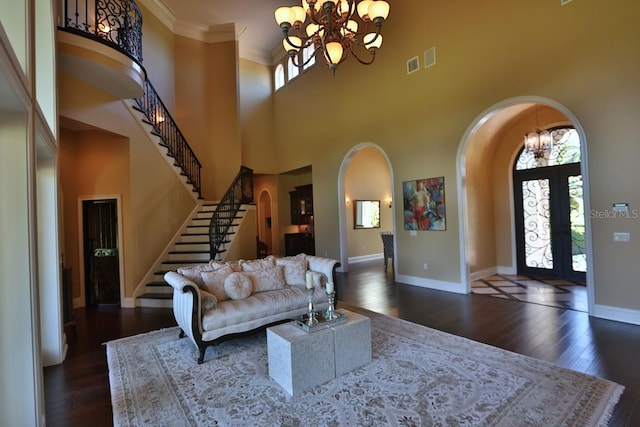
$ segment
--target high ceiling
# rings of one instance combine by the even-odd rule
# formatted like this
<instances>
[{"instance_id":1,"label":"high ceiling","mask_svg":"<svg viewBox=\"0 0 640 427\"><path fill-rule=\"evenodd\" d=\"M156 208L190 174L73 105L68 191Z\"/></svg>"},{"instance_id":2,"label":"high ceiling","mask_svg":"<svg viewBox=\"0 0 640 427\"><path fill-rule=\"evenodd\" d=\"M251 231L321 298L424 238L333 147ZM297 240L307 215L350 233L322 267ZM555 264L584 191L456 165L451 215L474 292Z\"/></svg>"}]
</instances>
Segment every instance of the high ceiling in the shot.
<instances>
[{"instance_id":1,"label":"high ceiling","mask_svg":"<svg viewBox=\"0 0 640 427\"><path fill-rule=\"evenodd\" d=\"M274 18L274 12L277 7L299 4L298 0L143 0L140 2L155 13L160 9L164 8L175 21L177 27L187 25L204 28L210 31L215 31L216 27L231 23L235 24L236 37L240 44L241 52L250 52L267 57L271 57L271 51L281 45L282 33Z\"/></svg>"}]
</instances>

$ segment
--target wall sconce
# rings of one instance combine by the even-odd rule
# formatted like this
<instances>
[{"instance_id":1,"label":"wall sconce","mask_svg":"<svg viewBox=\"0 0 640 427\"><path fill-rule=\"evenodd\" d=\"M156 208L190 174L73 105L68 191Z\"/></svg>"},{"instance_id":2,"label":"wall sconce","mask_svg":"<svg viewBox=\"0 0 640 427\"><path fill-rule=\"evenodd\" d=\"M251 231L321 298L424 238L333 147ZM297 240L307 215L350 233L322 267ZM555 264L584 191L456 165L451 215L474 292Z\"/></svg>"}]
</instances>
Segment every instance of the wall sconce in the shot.
<instances>
[{"instance_id":1,"label":"wall sconce","mask_svg":"<svg viewBox=\"0 0 640 427\"><path fill-rule=\"evenodd\" d=\"M387 200L389 208L392 208L392 199L389 197Z\"/></svg>"},{"instance_id":2,"label":"wall sconce","mask_svg":"<svg viewBox=\"0 0 640 427\"><path fill-rule=\"evenodd\" d=\"M350 203L350 200L347 196L345 199L346 206L347 205L351 204Z\"/></svg>"}]
</instances>

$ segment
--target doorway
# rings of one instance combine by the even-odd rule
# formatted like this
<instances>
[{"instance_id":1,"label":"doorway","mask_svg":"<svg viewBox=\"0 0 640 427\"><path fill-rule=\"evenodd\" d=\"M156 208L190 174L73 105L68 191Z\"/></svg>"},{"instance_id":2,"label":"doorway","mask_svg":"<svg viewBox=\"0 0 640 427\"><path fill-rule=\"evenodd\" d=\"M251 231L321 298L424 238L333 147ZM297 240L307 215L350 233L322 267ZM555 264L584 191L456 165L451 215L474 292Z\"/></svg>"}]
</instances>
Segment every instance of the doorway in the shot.
<instances>
[{"instance_id":1,"label":"doorway","mask_svg":"<svg viewBox=\"0 0 640 427\"><path fill-rule=\"evenodd\" d=\"M523 150L515 163L513 173L516 246L518 274L572 280L584 281L586 272L585 227L582 177L580 167L580 142L576 131L571 127L563 127L550 130L554 143L553 149L538 157Z\"/></svg>"},{"instance_id":2,"label":"doorway","mask_svg":"<svg viewBox=\"0 0 640 427\"><path fill-rule=\"evenodd\" d=\"M110 305L120 305L120 273L118 227L118 205L116 199L82 200L84 277L85 291L85 302L87 306Z\"/></svg>"}]
</instances>

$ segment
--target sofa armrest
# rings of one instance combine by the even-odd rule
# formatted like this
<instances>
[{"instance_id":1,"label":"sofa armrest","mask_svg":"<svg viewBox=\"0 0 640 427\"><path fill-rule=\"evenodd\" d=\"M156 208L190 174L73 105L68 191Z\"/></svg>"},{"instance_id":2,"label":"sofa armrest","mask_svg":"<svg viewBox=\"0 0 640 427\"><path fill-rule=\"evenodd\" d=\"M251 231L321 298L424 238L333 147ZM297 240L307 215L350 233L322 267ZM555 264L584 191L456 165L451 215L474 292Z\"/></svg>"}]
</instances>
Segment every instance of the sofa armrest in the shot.
<instances>
[{"instance_id":1,"label":"sofa armrest","mask_svg":"<svg viewBox=\"0 0 640 427\"><path fill-rule=\"evenodd\" d=\"M165 281L174 288L173 295L173 310L176 321L178 325L186 335L190 337L193 342L197 344L202 335L201 294L199 287L192 281L184 276L172 271L168 271L164 276Z\"/></svg>"},{"instance_id":2,"label":"sofa armrest","mask_svg":"<svg viewBox=\"0 0 640 427\"><path fill-rule=\"evenodd\" d=\"M340 262L334 259L324 257L316 256L312 256L308 255L307 258L309 265L309 270L319 272L324 274L329 282L334 283L336 282L336 278L335 274L336 270L340 265Z\"/></svg>"}]
</instances>

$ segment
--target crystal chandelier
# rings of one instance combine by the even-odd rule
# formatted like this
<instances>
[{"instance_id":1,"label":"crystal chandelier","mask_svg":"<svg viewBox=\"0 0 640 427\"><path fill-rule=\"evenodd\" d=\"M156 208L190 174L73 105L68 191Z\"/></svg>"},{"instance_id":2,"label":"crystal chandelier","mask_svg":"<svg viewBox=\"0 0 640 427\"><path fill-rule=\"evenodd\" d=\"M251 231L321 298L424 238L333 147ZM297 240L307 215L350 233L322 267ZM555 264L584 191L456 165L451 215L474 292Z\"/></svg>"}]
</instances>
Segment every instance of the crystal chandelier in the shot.
<instances>
[{"instance_id":1,"label":"crystal chandelier","mask_svg":"<svg viewBox=\"0 0 640 427\"><path fill-rule=\"evenodd\" d=\"M298 59L298 52L312 46L314 53L320 50L333 75L338 65L344 61L350 54L363 64L368 65L374 61L376 52L382 43L381 27L389 13L389 4L383 0L302 0L302 6L282 7L275 10L275 20L284 32L283 46L296 66L302 68L310 61L313 55L309 55L306 61ZM365 52L368 52L368 57L361 59ZM361 22L356 20L356 10Z\"/></svg>"},{"instance_id":2,"label":"crystal chandelier","mask_svg":"<svg viewBox=\"0 0 640 427\"><path fill-rule=\"evenodd\" d=\"M536 127L534 130L524 135L524 147L525 151L533 154L536 159L542 158L545 156L545 152L550 151L553 147L553 143L551 135L548 130L542 129L538 126L538 115L537 104L535 107Z\"/></svg>"}]
</instances>

